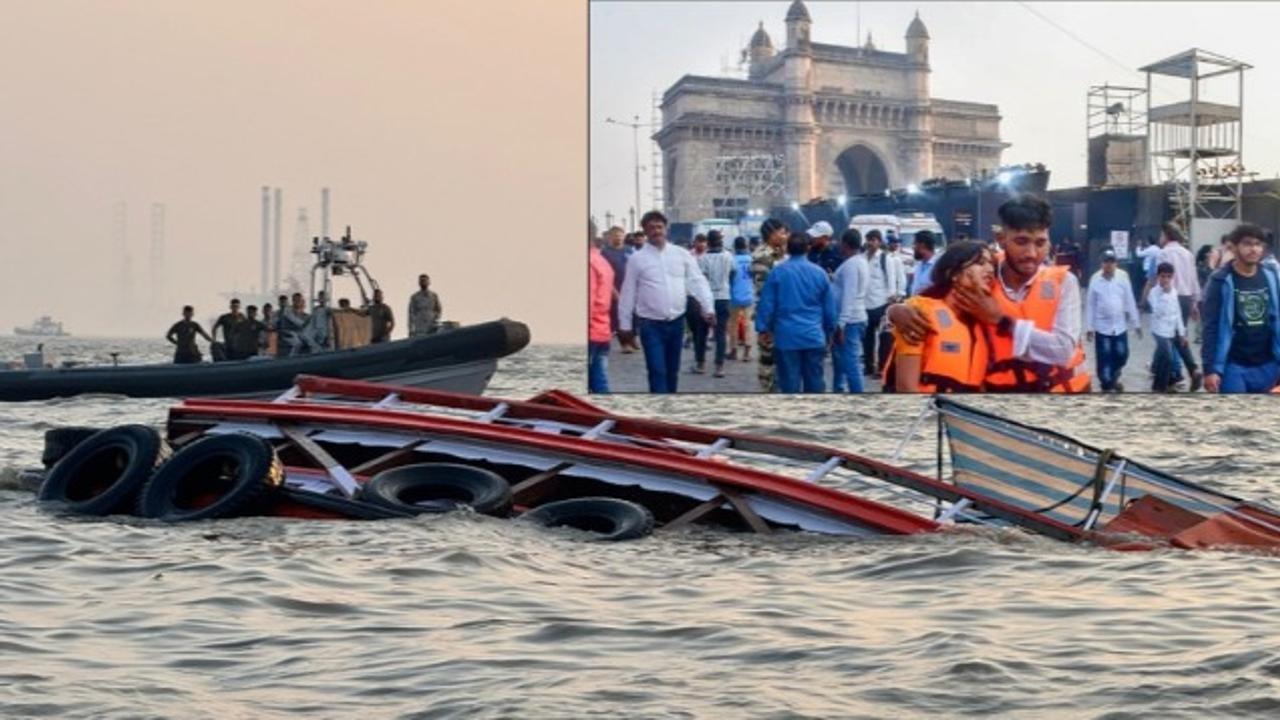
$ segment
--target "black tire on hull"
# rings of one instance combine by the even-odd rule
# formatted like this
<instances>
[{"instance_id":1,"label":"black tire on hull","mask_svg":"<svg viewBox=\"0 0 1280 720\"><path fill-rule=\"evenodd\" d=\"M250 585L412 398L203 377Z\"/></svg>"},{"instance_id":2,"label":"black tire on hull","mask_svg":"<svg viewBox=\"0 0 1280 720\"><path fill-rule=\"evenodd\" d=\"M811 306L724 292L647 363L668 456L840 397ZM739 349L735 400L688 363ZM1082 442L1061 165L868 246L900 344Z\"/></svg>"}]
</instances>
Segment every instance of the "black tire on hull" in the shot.
<instances>
[{"instance_id":1,"label":"black tire on hull","mask_svg":"<svg viewBox=\"0 0 1280 720\"><path fill-rule=\"evenodd\" d=\"M598 534L599 541L616 541L636 539L649 535L653 530L655 520L647 508L629 501L606 497L586 497L556 501L539 506L522 515L521 519L547 527L559 527L566 526Z\"/></svg>"},{"instance_id":2,"label":"black tire on hull","mask_svg":"<svg viewBox=\"0 0 1280 720\"><path fill-rule=\"evenodd\" d=\"M501 516L509 513L512 503L510 486L505 479L495 473L477 467L448 463L425 463L395 468L379 473L364 486L360 499L374 505L415 514L448 512L464 505L469 506L478 513Z\"/></svg>"},{"instance_id":3,"label":"black tire on hull","mask_svg":"<svg viewBox=\"0 0 1280 720\"><path fill-rule=\"evenodd\" d=\"M294 488L285 487L280 489L280 499L312 508L341 514L350 519L371 520L392 519L410 517L415 514L404 510L394 509L359 500Z\"/></svg>"},{"instance_id":4,"label":"black tire on hull","mask_svg":"<svg viewBox=\"0 0 1280 720\"><path fill-rule=\"evenodd\" d=\"M142 490L138 504L138 515L170 522L178 522L231 517L251 513L265 494L278 488L283 480L283 467L273 448L267 441L252 435L238 433L205 437L183 448L159 469Z\"/></svg>"},{"instance_id":5,"label":"black tire on hull","mask_svg":"<svg viewBox=\"0 0 1280 720\"><path fill-rule=\"evenodd\" d=\"M140 425L126 425L94 433L64 454L47 474L39 492L39 500L61 504L69 511L80 514L102 516L130 511L140 490L152 475L156 465L168 456L168 448L154 429Z\"/></svg>"},{"instance_id":6,"label":"black tire on hull","mask_svg":"<svg viewBox=\"0 0 1280 720\"><path fill-rule=\"evenodd\" d=\"M99 428L72 426L49 429L45 432L42 462L46 471L50 469L63 457L82 442L102 430Z\"/></svg>"}]
</instances>

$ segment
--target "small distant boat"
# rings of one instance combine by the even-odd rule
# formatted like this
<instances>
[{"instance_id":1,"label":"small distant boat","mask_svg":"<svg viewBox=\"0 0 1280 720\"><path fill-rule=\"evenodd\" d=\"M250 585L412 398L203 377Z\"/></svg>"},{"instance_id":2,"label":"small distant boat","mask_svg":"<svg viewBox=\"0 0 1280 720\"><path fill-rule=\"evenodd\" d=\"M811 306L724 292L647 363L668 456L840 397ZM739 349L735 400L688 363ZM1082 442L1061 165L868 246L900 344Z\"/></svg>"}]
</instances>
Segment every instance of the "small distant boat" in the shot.
<instances>
[{"instance_id":1,"label":"small distant boat","mask_svg":"<svg viewBox=\"0 0 1280 720\"><path fill-rule=\"evenodd\" d=\"M44 315L27 327L14 327L14 334L22 336L59 337L69 336L69 333L65 331L62 323L54 321L49 315Z\"/></svg>"}]
</instances>

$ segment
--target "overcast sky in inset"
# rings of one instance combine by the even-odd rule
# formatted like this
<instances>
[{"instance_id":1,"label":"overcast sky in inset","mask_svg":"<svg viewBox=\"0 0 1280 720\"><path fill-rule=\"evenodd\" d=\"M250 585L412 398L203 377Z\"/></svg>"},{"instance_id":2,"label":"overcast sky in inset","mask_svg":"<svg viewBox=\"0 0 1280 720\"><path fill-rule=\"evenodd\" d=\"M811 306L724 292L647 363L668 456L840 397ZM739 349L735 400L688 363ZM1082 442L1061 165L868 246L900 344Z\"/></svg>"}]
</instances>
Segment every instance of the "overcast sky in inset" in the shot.
<instances>
[{"instance_id":1,"label":"overcast sky in inset","mask_svg":"<svg viewBox=\"0 0 1280 720\"><path fill-rule=\"evenodd\" d=\"M1106 84L1145 87L1147 77L1137 69L1195 47L1253 65L1245 74L1244 165L1264 178L1280 177L1280 135L1273 120L1280 116L1280 2L1048 2L815 2L807 2L815 43L859 45L870 31L878 49L904 53L906 28L917 10L930 33L931 90L935 98L998 104L1002 139L1012 145L1003 154L1003 163L1043 162L1051 170L1051 188L1084 185L1086 173L1086 97L1090 86ZM591 213L625 218L635 193L632 129L607 123L605 118L651 123L654 92L660 94L684 74L745 77L737 61L760 20L779 50L785 43L785 14L791 2L612 2L591 2L590 53ZM1189 82L1169 77L1154 80L1153 106L1187 99ZM645 127L640 138L641 205L652 204L651 148ZM1235 100L1235 81L1206 81L1212 99Z\"/></svg>"},{"instance_id":2,"label":"overcast sky in inset","mask_svg":"<svg viewBox=\"0 0 1280 720\"><path fill-rule=\"evenodd\" d=\"M203 322L225 310L224 292L260 285L260 187L283 188L283 239L292 245L299 206L307 207L312 235L320 231L320 189L332 188L332 235L348 226L371 246L367 265L385 289L403 334L407 301L420 271L429 273L449 319L472 323L506 315L529 323L534 342L581 342L584 334L586 182L586 3L575 0L548 2L474 2L463 0L13 0L0 3L0 241L6 273L0 285L0 332L50 313L76 335L162 335L188 302ZM150 208L155 202L166 206L165 287L157 307L151 307ZM114 243L114 210L121 201L128 207L126 244ZM359 299L349 283L334 293Z\"/></svg>"}]
</instances>

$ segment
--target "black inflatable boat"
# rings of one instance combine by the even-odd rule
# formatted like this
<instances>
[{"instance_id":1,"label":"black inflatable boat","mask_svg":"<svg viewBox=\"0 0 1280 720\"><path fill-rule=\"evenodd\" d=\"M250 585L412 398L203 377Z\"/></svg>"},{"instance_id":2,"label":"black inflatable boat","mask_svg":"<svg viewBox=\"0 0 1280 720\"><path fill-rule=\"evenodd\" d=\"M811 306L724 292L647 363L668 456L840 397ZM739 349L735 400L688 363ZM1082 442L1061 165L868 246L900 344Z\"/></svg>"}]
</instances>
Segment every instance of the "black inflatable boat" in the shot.
<instances>
[{"instance_id":1,"label":"black inflatable boat","mask_svg":"<svg viewBox=\"0 0 1280 720\"><path fill-rule=\"evenodd\" d=\"M99 366L0 371L0 401L31 401L85 394L110 394L134 397L185 397L206 396L251 397L277 394L292 387L294 378L302 374L352 380L366 380L480 395L496 369L497 359L514 353L525 347L530 339L528 326L505 318L428 335L343 350L275 359L267 358L187 365L163 364Z\"/></svg>"}]
</instances>

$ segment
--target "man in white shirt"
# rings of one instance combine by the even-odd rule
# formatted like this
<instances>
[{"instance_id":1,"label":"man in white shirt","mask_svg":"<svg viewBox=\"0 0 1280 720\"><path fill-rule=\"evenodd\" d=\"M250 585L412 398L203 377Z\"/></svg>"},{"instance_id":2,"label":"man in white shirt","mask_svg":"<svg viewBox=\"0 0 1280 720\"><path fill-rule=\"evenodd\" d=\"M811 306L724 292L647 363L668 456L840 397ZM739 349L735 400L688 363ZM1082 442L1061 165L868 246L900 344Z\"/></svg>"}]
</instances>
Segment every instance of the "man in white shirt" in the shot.
<instances>
[{"instance_id":1,"label":"man in white shirt","mask_svg":"<svg viewBox=\"0 0 1280 720\"><path fill-rule=\"evenodd\" d=\"M890 230L885 245L887 264L893 268L893 287L897 290L896 294L899 299L904 298L910 294L910 285L907 277L905 260L902 251L900 238Z\"/></svg>"},{"instance_id":2,"label":"man in white shirt","mask_svg":"<svg viewBox=\"0 0 1280 720\"><path fill-rule=\"evenodd\" d=\"M1196 304L1199 300L1201 292L1193 254L1185 245L1186 241L1180 230L1172 223L1166 223L1163 228L1160 251L1157 262L1166 262L1172 265L1174 269L1173 287L1178 296L1184 324L1191 320L1199 319Z\"/></svg>"},{"instance_id":3,"label":"man in white shirt","mask_svg":"<svg viewBox=\"0 0 1280 720\"><path fill-rule=\"evenodd\" d=\"M880 324L889 305L905 296L905 276L900 261L882 249L882 236L879 230L873 229L866 234L864 248L870 276L866 301L867 323L864 334L863 351L866 375L876 376L879 371L879 358L882 353L877 353L877 342Z\"/></svg>"},{"instance_id":4,"label":"man in white shirt","mask_svg":"<svg viewBox=\"0 0 1280 720\"><path fill-rule=\"evenodd\" d=\"M1126 272L1117 268L1117 257L1113 250L1107 249L1102 252L1102 268L1091 277L1087 288L1084 322L1087 340L1095 342L1095 356L1097 375L1102 392L1123 391L1119 378L1129 356L1127 330L1133 328L1140 339L1142 331L1130 280Z\"/></svg>"},{"instance_id":5,"label":"man in white shirt","mask_svg":"<svg viewBox=\"0 0 1280 720\"><path fill-rule=\"evenodd\" d=\"M1185 326L1173 284L1174 269L1171 264L1161 262L1157 268L1156 284L1149 293L1148 300L1152 308L1150 330L1157 347L1151 365L1153 380L1152 391L1165 392L1173 387L1175 359L1188 352ZM1193 371L1193 377L1197 376L1193 358L1187 354L1187 359Z\"/></svg>"},{"instance_id":6,"label":"man in white shirt","mask_svg":"<svg viewBox=\"0 0 1280 720\"><path fill-rule=\"evenodd\" d=\"M619 301L619 337L628 342L638 332L644 352L651 393L675 393L677 389L687 297L695 299L703 320L711 327L715 326L714 302L707 280L688 251L666 241L667 218L659 211L649 211L640 219L647 243L628 260ZM633 329L633 317L638 325Z\"/></svg>"},{"instance_id":7,"label":"man in white shirt","mask_svg":"<svg viewBox=\"0 0 1280 720\"><path fill-rule=\"evenodd\" d=\"M1189 328L1192 322L1200 320L1198 307L1201 291L1193 254L1186 246L1186 240L1180 229L1172 221L1163 225L1160 241L1161 249L1158 258L1158 263L1168 263L1174 267L1173 289L1177 295L1184 325ZM1174 356L1173 371L1175 379L1180 379L1182 375L1182 357Z\"/></svg>"},{"instance_id":8,"label":"man in white shirt","mask_svg":"<svg viewBox=\"0 0 1280 720\"><path fill-rule=\"evenodd\" d=\"M833 392L863 393L862 361L863 341L868 319L866 304L870 281L870 270L865 256L861 253L862 241L859 231L855 229L848 229L841 238L840 250L845 259L835 272L832 282L836 300L838 316L833 348Z\"/></svg>"}]
</instances>

